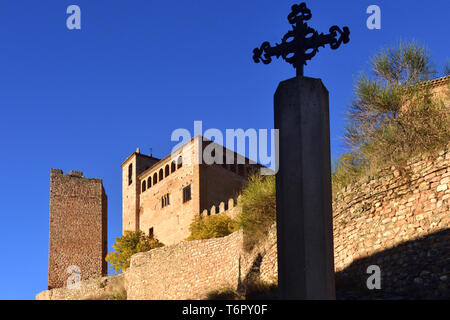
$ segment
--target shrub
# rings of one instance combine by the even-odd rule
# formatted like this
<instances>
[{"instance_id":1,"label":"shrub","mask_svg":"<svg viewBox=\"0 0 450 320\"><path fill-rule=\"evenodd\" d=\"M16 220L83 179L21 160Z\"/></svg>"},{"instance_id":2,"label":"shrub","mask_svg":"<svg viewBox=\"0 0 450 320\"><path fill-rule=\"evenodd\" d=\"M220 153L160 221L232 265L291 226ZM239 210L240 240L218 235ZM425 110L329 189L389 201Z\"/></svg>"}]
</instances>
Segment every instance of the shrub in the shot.
<instances>
[{"instance_id":1,"label":"shrub","mask_svg":"<svg viewBox=\"0 0 450 320\"><path fill-rule=\"evenodd\" d=\"M436 74L431 67L430 54L422 47L412 43L401 43L396 47L383 50L371 60L372 73L368 75L362 75L355 81L355 97L347 116L347 125L345 135L345 141L350 151L340 156L335 166L333 176L333 183L334 191L350 183L354 182L363 175L371 175L385 167L402 164L411 157L425 153L429 153L446 146L450 139L450 115L442 100L433 96L424 82Z\"/></svg>"},{"instance_id":2,"label":"shrub","mask_svg":"<svg viewBox=\"0 0 450 320\"><path fill-rule=\"evenodd\" d=\"M255 244L265 237L270 226L275 222L276 214L275 176L262 176L258 174L251 175L247 184L244 188L239 199L238 204L240 208L240 214L236 219L232 219L223 213L206 217L200 216L196 217L190 226L191 235L185 240L197 240L214 238L226 236L239 229L242 228L244 232L244 245L247 250L251 250Z\"/></svg>"},{"instance_id":3,"label":"shrub","mask_svg":"<svg viewBox=\"0 0 450 320\"><path fill-rule=\"evenodd\" d=\"M244 232L245 238L245 246L248 251L261 239L266 236L268 228L276 221L276 204L275 175L263 176L256 174L250 176L247 185L243 190L238 205L242 211L238 217L238 221Z\"/></svg>"},{"instance_id":4,"label":"shrub","mask_svg":"<svg viewBox=\"0 0 450 320\"><path fill-rule=\"evenodd\" d=\"M232 233L238 229L238 226L236 222L225 214L223 212L219 214L205 217L200 215L198 215L190 225L190 230L191 234L186 240L190 241L193 240L197 240L215 238L223 237L228 235Z\"/></svg>"},{"instance_id":5,"label":"shrub","mask_svg":"<svg viewBox=\"0 0 450 320\"><path fill-rule=\"evenodd\" d=\"M110 268L114 269L115 272L124 271L129 267L130 263L130 259L132 255L139 252L143 252L151 250L151 249L163 246L163 244L156 239L147 236L144 232L140 231L125 231L123 235L119 238L116 238L116 243L112 245L115 251L110 253L106 257L106 261L110 264Z\"/></svg>"}]
</instances>

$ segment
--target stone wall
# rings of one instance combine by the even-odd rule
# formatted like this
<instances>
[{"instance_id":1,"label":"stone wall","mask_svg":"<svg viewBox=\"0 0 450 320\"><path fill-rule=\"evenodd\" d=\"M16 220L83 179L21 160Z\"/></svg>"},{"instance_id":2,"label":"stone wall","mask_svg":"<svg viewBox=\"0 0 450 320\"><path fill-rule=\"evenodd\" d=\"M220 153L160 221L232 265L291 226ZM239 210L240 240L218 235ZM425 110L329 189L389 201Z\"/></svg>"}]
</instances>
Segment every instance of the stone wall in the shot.
<instances>
[{"instance_id":1,"label":"stone wall","mask_svg":"<svg viewBox=\"0 0 450 320\"><path fill-rule=\"evenodd\" d=\"M432 298L450 297L450 290L448 278L450 274L450 239L449 235L450 219L450 149L433 156L425 156L408 161L404 166L394 167L380 171L376 177L369 177L340 191L335 197L333 204L334 222L335 267L337 274L337 286L343 298L350 295L361 296L361 290L365 289L364 294L370 294L364 287L368 276L366 270L369 265L377 265L381 268L382 290L370 292L383 297L401 297Z\"/></svg>"},{"instance_id":2,"label":"stone wall","mask_svg":"<svg viewBox=\"0 0 450 320\"><path fill-rule=\"evenodd\" d=\"M44 291L36 295L36 300L88 300L109 299L113 299L122 293L122 299L125 291L124 282L124 276L121 274L116 276L100 277L93 278L81 281L79 288L74 288L70 289L66 287L57 288Z\"/></svg>"},{"instance_id":3,"label":"stone wall","mask_svg":"<svg viewBox=\"0 0 450 320\"><path fill-rule=\"evenodd\" d=\"M133 255L130 266L123 275L128 300L145 299L151 300L158 299L204 299L209 292L217 289L230 287L236 290L241 290L243 284L250 280L260 280L270 283L276 283L277 275L276 240L276 228L274 224L269 230L267 238L250 252L245 251L243 245L244 236L242 230L236 232L226 237L206 240L186 241L170 246L162 247L146 252ZM111 284L117 282L116 277L107 277L82 281L80 289L59 288L42 292L35 297L39 300L64 300L99 299L109 291L103 283Z\"/></svg>"},{"instance_id":4,"label":"stone wall","mask_svg":"<svg viewBox=\"0 0 450 320\"><path fill-rule=\"evenodd\" d=\"M275 281L277 273L276 266L276 229L274 225L270 230L267 239L251 252L245 252L243 245L244 236L242 229L226 237L206 240L185 241L175 245L155 249L148 252L136 254L132 258L129 269L125 273L126 284L128 299L204 299L208 293L214 290L226 287L230 287L238 290L242 284L250 278L257 278L269 282Z\"/></svg>"},{"instance_id":5,"label":"stone wall","mask_svg":"<svg viewBox=\"0 0 450 320\"><path fill-rule=\"evenodd\" d=\"M107 245L107 199L101 179L92 179L84 178L81 172L73 171L68 174L63 174L62 170L52 169L50 181L50 207L49 238L49 265L48 288L56 288L65 286L68 278L74 272L80 272L83 280L104 275L108 272L105 260ZM68 270L69 266L73 269Z\"/></svg>"},{"instance_id":6,"label":"stone wall","mask_svg":"<svg viewBox=\"0 0 450 320\"><path fill-rule=\"evenodd\" d=\"M209 291L222 286L237 286L240 267L240 258L242 254L242 242L243 236L241 230L227 237L214 239L183 242L176 245L159 248L147 252L134 255L131 260L130 267L125 273L127 288L128 299L200 299Z\"/></svg>"}]
</instances>

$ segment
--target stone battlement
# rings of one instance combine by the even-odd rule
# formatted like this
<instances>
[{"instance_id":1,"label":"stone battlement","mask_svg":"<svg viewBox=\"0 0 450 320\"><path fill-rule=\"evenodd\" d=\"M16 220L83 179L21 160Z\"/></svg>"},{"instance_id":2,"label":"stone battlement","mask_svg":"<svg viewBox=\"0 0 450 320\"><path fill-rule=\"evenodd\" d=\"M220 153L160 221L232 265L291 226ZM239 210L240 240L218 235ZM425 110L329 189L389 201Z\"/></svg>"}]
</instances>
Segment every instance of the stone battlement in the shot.
<instances>
[{"instance_id":1,"label":"stone battlement","mask_svg":"<svg viewBox=\"0 0 450 320\"><path fill-rule=\"evenodd\" d=\"M208 210L206 209L201 212L201 215L205 217L211 215L223 213L227 215L231 218L235 218L240 212L240 210L237 204L240 198L240 196L237 197L239 198L231 198L226 201L221 202L217 205L212 205L210 209Z\"/></svg>"},{"instance_id":2,"label":"stone battlement","mask_svg":"<svg viewBox=\"0 0 450 320\"><path fill-rule=\"evenodd\" d=\"M62 169L56 169L52 168L51 171L51 177L53 176L71 177L77 177L82 178L86 180L96 181L98 182L102 182L102 179L96 178L90 178L84 177L83 173L82 171L70 170L70 172L65 174Z\"/></svg>"}]
</instances>

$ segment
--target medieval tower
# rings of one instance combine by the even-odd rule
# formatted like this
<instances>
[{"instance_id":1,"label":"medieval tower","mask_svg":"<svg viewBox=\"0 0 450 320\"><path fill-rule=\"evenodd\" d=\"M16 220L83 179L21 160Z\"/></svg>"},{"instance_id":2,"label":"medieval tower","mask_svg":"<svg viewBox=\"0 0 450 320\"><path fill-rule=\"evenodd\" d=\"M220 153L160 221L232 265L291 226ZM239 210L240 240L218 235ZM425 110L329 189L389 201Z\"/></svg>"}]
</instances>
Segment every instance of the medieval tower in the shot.
<instances>
[{"instance_id":1,"label":"medieval tower","mask_svg":"<svg viewBox=\"0 0 450 320\"><path fill-rule=\"evenodd\" d=\"M107 197L104 190L101 179L84 178L82 172L72 171L68 174L63 174L62 170L51 169L50 188L50 213L49 236L49 262L48 289L66 286L69 275L75 272L80 273L82 280L107 274L107 265L105 259L107 251Z\"/></svg>"}]
</instances>

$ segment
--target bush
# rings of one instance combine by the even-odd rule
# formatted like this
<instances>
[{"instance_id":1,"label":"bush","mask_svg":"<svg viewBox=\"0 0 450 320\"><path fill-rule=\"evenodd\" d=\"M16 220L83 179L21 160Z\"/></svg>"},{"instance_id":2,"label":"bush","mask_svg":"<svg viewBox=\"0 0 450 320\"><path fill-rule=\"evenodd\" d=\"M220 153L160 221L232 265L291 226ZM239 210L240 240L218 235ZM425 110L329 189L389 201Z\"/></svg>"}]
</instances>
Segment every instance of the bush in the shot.
<instances>
[{"instance_id":1,"label":"bush","mask_svg":"<svg viewBox=\"0 0 450 320\"><path fill-rule=\"evenodd\" d=\"M431 67L430 54L422 47L412 43L400 43L397 47L383 50L371 60L372 75L360 75L355 84L355 92L356 96L347 115L347 125L344 139L350 151L341 156L335 164L333 175L333 183L334 191L350 183L354 182L363 175L371 175L383 168L394 165L400 165L410 158L425 153L429 153L446 146L450 139L450 115L442 100L433 96L424 82L436 74Z\"/></svg>"},{"instance_id":2,"label":"bush","mask_svg":"<svg viewBox=\"0 0 450 320\"><path fill-rule=\"evenodd\" d=\"M186 240L190 241L193 240L199 240L206 239L223 237L228 235L232 233L238 229L237 223L232 219L223 213L206 217L198 215L190 225L190 230L191 234Z\"/></svg>"},{"instance_id":3,"label":"bush","mask_svg":"<svg viewBox=\"0 0 450 320\"><path fill-rule=\"evenodd\" d=\"M149 251L149 250L163 246L158 240L145 235L145 233L139 230L140 231L125 231L123 235L119 238L116 238L116 243L112 245L115 251L110 253L106 257L106 261L111 265L108 267L114 269L115 272L124 271L129 267L130 263L130 259L132 255L141 252Z\"/></svg>"},{"instance_id":4,"label":"bush","mask_svg":"<svg viewBox=\"0 0 450 320\"><path fill-rule=\"evenodd\" d=\"M248 183L242 192L238 205L240 208L241 213L238 217L238 222L240 226L243 229L245 237L245 246L248 251L261 239L266 236L268 229L276 221L276 198L275 177L274 175L262 176L258 174L255 174L251 176L250 175Z\"/></svg>"},{"instance_id":5,"label":"bush","mask_svg":"<svg viewBox=\"0 0 450 320\"><path fill-rule=\"evenodd\" d=\"M251 250L254 246L260 240L265 237L269 228L276 220L275 176L262 176L258 174L251 175L247 184L244 188L238 202L240 209L240 214L236 219L232 219L223 213L207 217L197 216L190 226L191 235L185 240L197 240L223 237L242 228L244 232L244 245L247 250Z\"/></svg>"}]
</instances>

